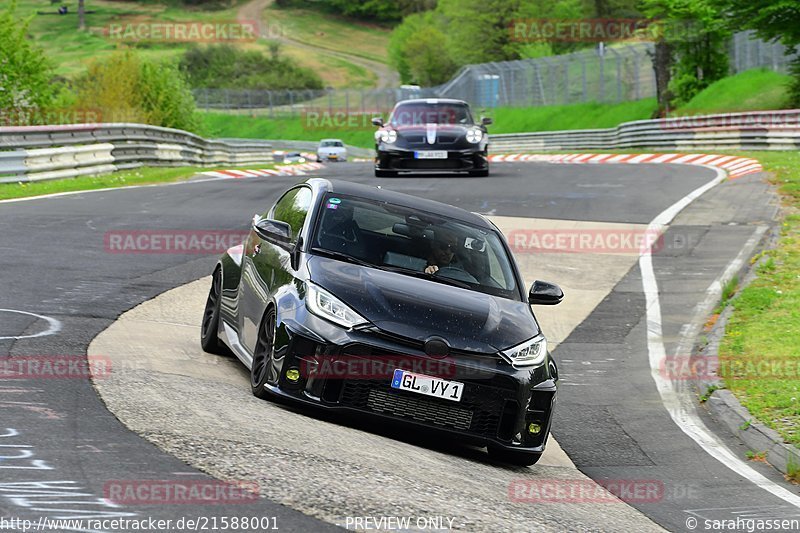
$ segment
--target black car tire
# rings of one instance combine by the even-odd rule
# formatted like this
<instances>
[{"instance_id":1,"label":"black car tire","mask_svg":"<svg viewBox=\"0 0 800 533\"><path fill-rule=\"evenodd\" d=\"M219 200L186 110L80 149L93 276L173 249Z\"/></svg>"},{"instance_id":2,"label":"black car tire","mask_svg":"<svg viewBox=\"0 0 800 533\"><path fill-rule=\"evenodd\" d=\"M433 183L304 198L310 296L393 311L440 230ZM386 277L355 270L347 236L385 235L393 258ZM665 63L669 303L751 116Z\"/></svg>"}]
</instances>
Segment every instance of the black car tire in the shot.
<instances>
[{"instance_id":1,"label":"black car tire","mask_svg":"<svg viewBox=\"0 0 800 533\"><path fill-rule=\"evenodd\" d=\"M271 364L274 353L274 349L276 318L276 312L274 307L270 307L263 319L260 326L252 363L251 368L251 388L253 395L261 399L267 399L270 393L267 387L268 377Z\"/></svg>"},{"instance_id":2,"label":"black car tire","mask_svg":"<svg viewBox=\"0 0 800 533\"><path fill-rule=\"evenodd\" d=\"M379 170L375 169L375 177L395 177L398 175L397 171Z\"/></svg>"},{"instance_id":3,"label":"black car tire","mask_svg":"<svg viewBox=\"0 0 800 533\"><path fill-rule=\"evenodd\" d=\"M473 177L488 177L489 175L489 169L485 169L483 170L471 171L470 170L469 175Z\"/></svg>"},{"instance_id":4,"label":"black car tire","mask_svg":"<svg viewBox=\"0 0 800 533\"><path fill-rule=\"evenodd\" d=\"M531 466L538 462L541 456L541 453L530 453L499 448L489 447L488 450L490 456L495 460L517 466Z\"/></svg>"},{"instance_id":5,"label":"black car tire","mask_svg":"<svg viewBox=\"0 0 800 533\"><path fill-rule=\"evenodd\" d=\"M218 335L220 315L220 310L222 286L222 272L220 268L217 268L212 276L212 282L211 286L205 307L201 329L201 347L205 352L219 355L226 354L227 351L219 340Z\"/></svg>"}]
</instances>

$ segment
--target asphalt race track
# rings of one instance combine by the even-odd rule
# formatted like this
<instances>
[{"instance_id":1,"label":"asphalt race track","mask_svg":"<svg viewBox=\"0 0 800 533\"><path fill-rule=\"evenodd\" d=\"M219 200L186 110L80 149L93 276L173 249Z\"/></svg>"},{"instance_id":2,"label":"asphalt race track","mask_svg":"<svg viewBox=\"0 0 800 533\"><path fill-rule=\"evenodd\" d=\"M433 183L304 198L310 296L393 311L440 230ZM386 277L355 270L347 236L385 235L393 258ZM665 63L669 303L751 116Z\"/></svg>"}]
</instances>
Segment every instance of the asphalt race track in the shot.
<instances>
[{"instance_id":1,"label":"asphalt race track","mask_svg":"<svg viewBox=\"0 0 800 533\"><path fill-rule=\"evenodd\" d=\"M799 491L764 463L747 463L760 477L722 464L677 425L654 381L648 356L648 327L642 265L634 257L582 319L566 332L554 352L562 377L553 435L581 472L596 480L650 480L663 487L658 497L630 502L644 517L620 503L516 503L505 508L504 521L520 516L512 530L637 530L703 531L702 520L748 518L800 518ZM193 183L92 192L0 204L2 287L0 294L0 362L35 356L86 356L90 343L123 313L160 294L209 275L217 255L111 253L106 245L109 232L246 230L253 213L262 213L297 176L197 181ZM176 440L164 445L145 427L149 413L140 413L135 433L110 412L88 379L47 379L26 375L0 381L0 518L155 517L161 519L234 516L273 517L280 531L321 531L334 528L333 514L343 517L375 511L341 497L341 508L316 513L303 502L280 497L282 484L290 485L316 464L311 456L306 464L301 456L274 474L246 459L259 453L259 441L227 452L237 463L226 474L245 480L259 478L264 497L244 505L123 505L105 500L109 487L120 480L211 479L188 463L205 466L207 449ZM522 228L525 219L594 223L596 228L619 223L645 228L656 216L716 176L711 169L676 165L557 165L533 163L495 163L492 178L372 178L369 163L332 164L317 174L369 183L438 200L495 217L504 231ZM755 244L774 216L774 199L756 175L717 185L680 213L666 232L662 249L651 257L659 290L665 353L682 354L688 326L713 283L746 246ZM447 486L462 481L472 469L492 481L551 475L548 465L517 469L489 463L480 453L434 442L275 407L287 421L302 420L309 430L286 426L285 450L329 445L324 436L329 427L332 445L364 446L365 461L382 462L382 442L399 468L424 465L433 482L395 488L389 480L384 498L392 504L396 491L411 491L431 511L475 487ZM524 257L526 271L536 276L537 260L549 274L567 263L573 276L590 278L599 265L582 254ZM204 401L210 414L219 407L214 397L190 389L175 395L175 427L181 427L181 411ZM716 442L742 459L746 450L720 428ZM479 512L490 522L494 509L489 505L450 513L456 518ZM457 519L451 527L468 531L486 526ZM698 407L699 418L713 431L719 427ZM350 490L331 481L317 492ZM386 505L385 514L409 514L400 506ZM248 418L237 412L231 419L246 424ZM486 499L509 500L507 491ZM248 422L256 427L262 421L254 416ZM299 444L304 434L317 436Z\"/></svg>"}]
</instances>

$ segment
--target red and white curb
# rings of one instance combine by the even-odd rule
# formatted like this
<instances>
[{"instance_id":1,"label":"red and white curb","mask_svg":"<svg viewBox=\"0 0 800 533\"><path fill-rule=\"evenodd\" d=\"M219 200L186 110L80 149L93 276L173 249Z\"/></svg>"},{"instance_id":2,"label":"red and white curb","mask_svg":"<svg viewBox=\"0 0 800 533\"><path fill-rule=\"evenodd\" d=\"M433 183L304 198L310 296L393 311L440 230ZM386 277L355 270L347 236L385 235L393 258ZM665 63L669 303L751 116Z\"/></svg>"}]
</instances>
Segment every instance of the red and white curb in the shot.
<instances>
[{"instance_id":1,"label":"red and white curb","mask_svg":"<svg viewBox=\"0 0 800 533\"><path fill-rule=\"evenodd\" d=\"M313 162L289 165L278 165L273 169L260 169L238 170L234 169L202 172L201 175L219 178L244 178L270 176L305 175L306 171L324 169L324 164Z\"/></svg>"},{"instance_id":2,"label":"red and white curb","mask_svg":"<svg viewBox=\"0 0 800 533\"><path fill-rule=\"evenodd\" d=\"M701 154L596 154L589 153L577 154L530 154L519 153L515 154L508 154L490 155L489 160L493 162L539 162L581 164L621 164L664 163L702 165L719 168L727 172L730 178L737 178L749 174L763 171L761 164L755 159L732 156Z\"/></svg>"}]
</instances>

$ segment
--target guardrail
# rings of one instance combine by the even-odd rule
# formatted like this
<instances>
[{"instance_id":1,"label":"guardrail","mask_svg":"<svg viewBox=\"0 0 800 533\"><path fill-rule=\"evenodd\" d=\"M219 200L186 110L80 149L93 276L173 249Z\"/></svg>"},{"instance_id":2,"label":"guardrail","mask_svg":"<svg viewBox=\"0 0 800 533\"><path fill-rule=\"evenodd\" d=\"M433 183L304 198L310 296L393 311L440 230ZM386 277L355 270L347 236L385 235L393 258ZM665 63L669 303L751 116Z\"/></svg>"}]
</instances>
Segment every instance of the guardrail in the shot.
<instances>
[{"instance_id":1,"label":"guardrail","mask_svg":"<svg viewBox=\"0 0 800 533\"><path fill-rule=\"evenodd\" d=\"M564 151L577 150L618 150L644 148L659 151L708 150L800 150L800 110L787 110L678 117L665 119L643 120L624 123L615 128L490 135L490 149L492 153Z\"/></svg>"},{"instance_id":2,"label":"guardrail","mask_svg":"<svg viewBox=\"0 0 800 533\"><path fill-rule=\"evenodd\" d=\"M248 165L270 163L273 159L271 143L257 140L208 140L185 131L138 124L122 123L50 126L0 127L0 183L56 179L98 174L145 166L197 166Z\"/></svg>"}]
</instances>

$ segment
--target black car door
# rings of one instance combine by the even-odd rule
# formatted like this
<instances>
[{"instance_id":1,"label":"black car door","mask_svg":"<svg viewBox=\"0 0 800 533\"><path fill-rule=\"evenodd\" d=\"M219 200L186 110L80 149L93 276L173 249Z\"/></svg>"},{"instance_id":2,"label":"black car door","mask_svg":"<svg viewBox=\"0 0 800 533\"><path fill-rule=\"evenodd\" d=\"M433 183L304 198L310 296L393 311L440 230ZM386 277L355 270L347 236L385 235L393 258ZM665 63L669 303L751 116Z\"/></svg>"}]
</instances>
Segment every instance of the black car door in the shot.
<instances>
[{"instance_id":1,"label":"black car door","mask_svg":"<svg viewBox=\"0 0 800 533\"><path fill-rule=\"evenodd\" d=\"M240 330L241 342L252 355L257 339L258 328L267 306L275 292L282 286L292 282L295 274L290 262L290 253L296 245L311 206L312 192L308 186L301 185L288 190L262 218L284 222L291 228L288 242L281 239L262 238L252 230L246 244L239 298L240 312Z\"/></svg>"}]
</instances>

